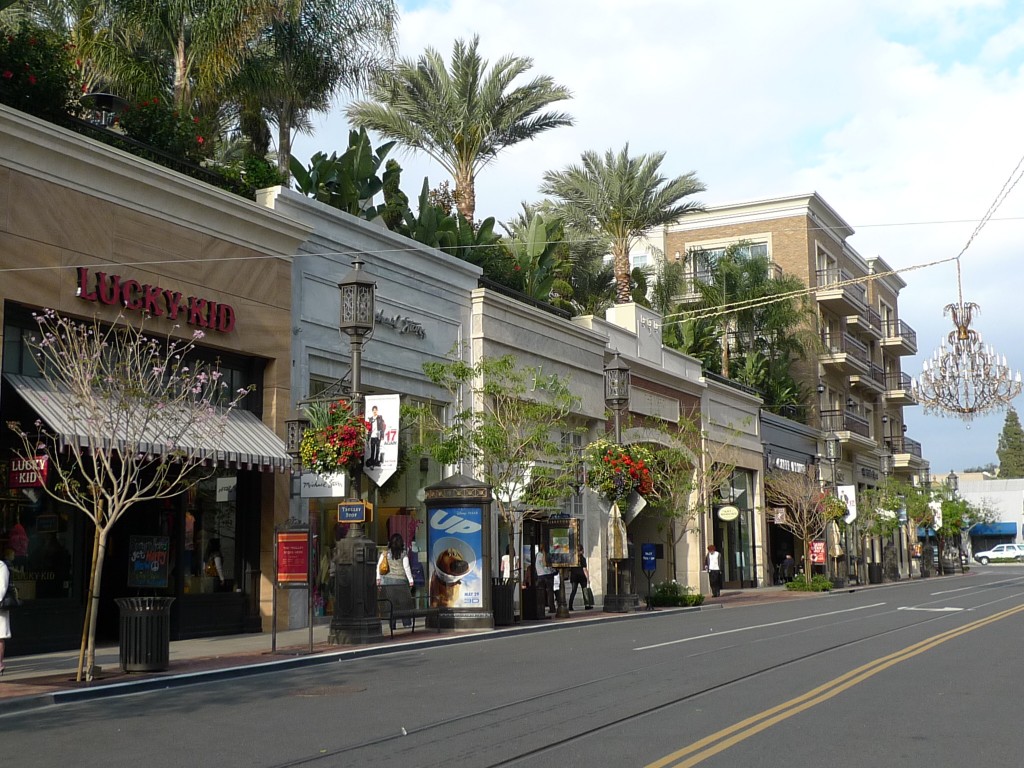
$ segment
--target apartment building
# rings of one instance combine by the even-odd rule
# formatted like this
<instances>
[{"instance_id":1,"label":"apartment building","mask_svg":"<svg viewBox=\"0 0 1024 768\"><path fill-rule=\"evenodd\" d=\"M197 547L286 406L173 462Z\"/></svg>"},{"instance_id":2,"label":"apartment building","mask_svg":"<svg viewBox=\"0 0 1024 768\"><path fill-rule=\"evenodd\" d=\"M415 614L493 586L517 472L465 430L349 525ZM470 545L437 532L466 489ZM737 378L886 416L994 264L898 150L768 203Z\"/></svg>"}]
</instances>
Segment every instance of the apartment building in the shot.
<instances>
[{"instance_id":1,"label":"apartment building","mask_svg":"<svg viewBox=\"0 0 1024 768\"><path fill-rule=\"evenodd\" d=\"M880 257L863 257L847 242L855 231L817 192L707 208L667 227L652 240L668 258L686 263L689 295L695 296L694 283L707 278L709 258L740 242L751 254L767 256L780 272L797 277L812 291L820 347L792 369L811 394L803 421L820 432L818 451L822 481L861 490L880 485L889 473L913 482L929 470L920 443L911 438L904 417L904 409L916 405L902 360L917 353L916 333L899 315L899 294L908 284ZM828 459L826 438L834 434L839 440L833 462ZM879 552L860 552L853 562L873 561ZM906 573L907 558L901 545L900 570ZM859 549L853 540L845 548Z\"/></svg>"}]
</instances>

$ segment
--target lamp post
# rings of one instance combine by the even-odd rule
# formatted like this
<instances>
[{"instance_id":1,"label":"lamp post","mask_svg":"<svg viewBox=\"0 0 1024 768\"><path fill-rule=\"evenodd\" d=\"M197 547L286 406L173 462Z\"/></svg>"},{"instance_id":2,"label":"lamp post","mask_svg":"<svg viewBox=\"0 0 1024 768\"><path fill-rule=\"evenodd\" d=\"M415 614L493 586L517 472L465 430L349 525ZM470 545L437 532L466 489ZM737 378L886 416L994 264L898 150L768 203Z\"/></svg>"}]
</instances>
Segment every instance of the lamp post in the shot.
<instances>
[{"instance_id":1,"label":"lamp post","mask_svg":"<svg viewBox=\"0 0 1024 768\"><path fill-rule=\"evenodd\" d=\"M336 544L334 556L335 572L334 588L335 608L328 641L333 644L362 644L381 639L381 625L377 613L376 586L376 544L365 536L362 522L350 524L347 535ZM373 329L374 315L375 282L362 271L363 262L358 259L353 262L353 269L339 282L340 300L339 329L349 338L351 362L351 400L355 415L362 419L361 364L362 346ZM362 491L362 467L352 470L350 498L360 500Z\"/></svg>"},{"instance_id":2,"label":"lamp post","mask_svg":"<svg viewBox=\"0 0 1024 768\"><path fill-rule=\"evenodd\" d=\"M616 350L608 364L604 366L605 404L614 413L615 444L621 446L621 412L628 408L630 393L630 369ZM629 589L619 590L619 558L614 558L611 539L608 539L608 583L614 585L614 593L610 594L608 589L605 590L604 607L605 612L632 612L637 598L631 592L632 581L627 585ZM628 538L623 543L625 556L629 557ZM627 537L623 525L622 536Z\"/></svg>"},{"instance_id":3,"label":"lamp post","mask_svg":"<svg viewBox=\"0 0 1024 768\"><path fill-rule=\"evenodd\" d=\"M834 432L830 432L825 439L825 455L830 463L831 473L830 477L833 495L837 495L837 489L836 464L841 455L841 442L839 437ZM830 549L827 540L826 541L826 549ZM828 532L829 525L826 529Z\"/></svg>"},{"instance_id":4,"label":"lamp post","mask_svg":"<svg viewBox=\"0 0 1024 768\"><path fill-rule=\"evenodd\" d=\"M605 405L614 412L615 440L616 444L621 444L621 412L628 408L630 393L630 367L620 358L619 351L613 354L612 360L604 367L605 399Z\"/></svg>"},{"instance_id":5,"label":"lamp post","mask_svg":"<svg viewBox=\"0 0 1024 768\"><path fill-rule=\"evenodd\" d=\"M953 470L950 471L946 479L946 483L950 493L951 500L955 502L957 499L959 484L959 478ZM958 558L961 564L961 571L963 574L963 561L958 552ZM942 566L940 556L940 569ZM959 545L962 547L962 540Z\"/></svg>"},{"instance_id":6,"label":"lamp post","mask_svg":"<svg viewBox=\"0 0 1024 768\"><path fill-rule=\"evenodd\" d=\"M894 466L894 458L887 446L883 451L879 458L879 467L883 477L883 490L887 490L888 482L888 477L892 471ZM898 527L893 532L894 544L896 544L898 555L898 563L897 574L901 570L903 556L902 535L898 533Z\"/></svg>"}]
</instances>

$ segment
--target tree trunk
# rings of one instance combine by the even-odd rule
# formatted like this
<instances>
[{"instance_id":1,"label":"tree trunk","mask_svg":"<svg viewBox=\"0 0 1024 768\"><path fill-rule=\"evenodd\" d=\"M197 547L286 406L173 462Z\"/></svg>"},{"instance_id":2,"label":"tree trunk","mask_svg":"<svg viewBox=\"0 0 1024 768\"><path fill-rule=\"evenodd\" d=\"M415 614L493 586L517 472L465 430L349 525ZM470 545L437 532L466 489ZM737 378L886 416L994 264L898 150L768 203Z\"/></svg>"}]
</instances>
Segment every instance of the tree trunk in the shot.
<instances>
[{"instance_id":1,"label":"tree trunk","mask_svg":"<svg viewBox=\"0 0 1024 768\"><path fill-rule=\"evenodd\" d=\"M613 261L614 273L616 284L616 303L621 304L630 303L632 300L629 256L628 251L624 244L616 244L613 254Z\"/></svg>"},{"instance_id":2,"label":"tree trunk","mask_svg":"<svg viewBox=\"0 0 1024 768\"><path fill-rule=\"evenodd\" d=\"M283 108L279 116L277 162L278 169L287 179L291 179L290 172L290 156L292 147L291 136L292 125L293 121L290 108Z\"/></svg>"},{"instance_id":3,"label":"tree trunk","mask_svg":"<svg viewBox=\"0 0 1024 768\"><path fill-rule=\"evenodd\" d=\"M455 183L456 186L454 195L457 209L462 216L471 224L473 224L475 215L475 181L472 170L456 174Z\"/></svg>"},{"instance_id":4,"label":"tree trunk","mask_svg":"<svg viewBox=\"0 0 1024 768\"><path fill-rule=\"evenodd\" d=\"M91 611L86 610L84 617L76 675L76 682L81 682L84 671L84 663L91 624ZM99 530L94 527L94 542L90 564L90 579L88 589L86 606L91 605L92 596L95 586L95 571L99 545Z\"/></svg>"},{"instance_id":5,"label":"tree trunk","mask_svg":"<svg viewBox=\"0 0 1024 768\"><path fill-rule=\"evenodd\" d=\"M184 31L178 37L174 54L174 95L176 107L182 114L191 114L191 105L187 103L189 95L189 88L187 80L187 71L185 61L185 46Z\"/></svg>"},{"instance_id":6,"label":"tree trunk","mask_svg":"<svg viewBox=\"0 0 1024 768\"><path fill-rule=\"evenodd\" d=\"M96 624L98 615L101 587L101 579L109 531L106 527L98 530L98 543L92 578L94 584L87 609L89 623L86 660L86 681L92 681L95 664L95 644Z\"/></svg>"}]
</instances>

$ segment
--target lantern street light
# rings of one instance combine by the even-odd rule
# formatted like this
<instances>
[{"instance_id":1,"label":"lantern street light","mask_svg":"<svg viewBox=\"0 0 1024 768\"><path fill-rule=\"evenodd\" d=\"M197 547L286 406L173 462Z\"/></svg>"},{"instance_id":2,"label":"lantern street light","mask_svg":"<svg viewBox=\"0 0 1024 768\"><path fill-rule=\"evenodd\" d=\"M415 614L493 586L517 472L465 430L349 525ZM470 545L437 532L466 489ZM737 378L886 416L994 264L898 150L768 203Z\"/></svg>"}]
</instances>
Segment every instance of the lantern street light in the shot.
<instances>
[{"instance_id":1,"label":"lantern street light","mask_svg":"<svg viewBox=\"0 0 1024 768\"><path fill-rule=\"evenodd\" d=\"M610 518L608 545L607 579L605 583L613 585L613 590L605 589L604 611L612 613L632 612L638 597L632 593L631 567L620 572L619 564L621 554L629 555L626 531L622 521ZM630 396L630 369L616 350L608 364L604 366L605 404L614 413L615 445L621 445L621 411L628 409ZM611 529L614 525L621 531L622 543L625 553L619 553L614 551ZM614 516L618 506L613 504L610 515Z\"/></svg>"},{"instance_id":2,"label":"lantern street light","mask_svg":"<svg viewBox=\"0 0 1024 768\"><path fill-rule=\"evenodd\" d=\"M836 470L836 464L841 455L841 442L839 437L834 432L830 432L825 439L825 454L830 463L831 473L831 483L833 496L838 496ZM831 549L832 545L828 543L828 539L832 533L831 531L832 527L831 522L826 528L826 546L831 557ZM847 563L847 571L849 570Z\"/></svg>"},{"instance_id":3,"label":"lantern street light","mask_svg":"<svg viewBox=\"0 0 1024 768\"><path fill-rule=\"evenodd\" d=\"M337 542L333 558L335 566L334 592L335 604L328 641L335 644L361 644L380 640L381 630L376 597L376 544L365 536L362 522L350 524L346 537ZM362 346L374 327L375 282L362 271L363 262L358 259L353 262L353 269L339 282L340 300L339 329L349 338L351 365L351 398L354 415L363 417L363 395L361 391L361 364ZM360 500L362 492L362 467L352 470L350 499Z\"/></svg>"},{"instance_id":4,"label":"lantern street light","mask_svg":"<svg viewBox=\"0 0 1024 768\"><path fill-rule=\"evenodd\" d=\"M605 399L605 405L614 412L615 434L615 444L621 444L621 412L628 408L630 396L630 368L620 357L617 350L613 355L612 360L604 367Z\"/></svg>"}]
</instances>

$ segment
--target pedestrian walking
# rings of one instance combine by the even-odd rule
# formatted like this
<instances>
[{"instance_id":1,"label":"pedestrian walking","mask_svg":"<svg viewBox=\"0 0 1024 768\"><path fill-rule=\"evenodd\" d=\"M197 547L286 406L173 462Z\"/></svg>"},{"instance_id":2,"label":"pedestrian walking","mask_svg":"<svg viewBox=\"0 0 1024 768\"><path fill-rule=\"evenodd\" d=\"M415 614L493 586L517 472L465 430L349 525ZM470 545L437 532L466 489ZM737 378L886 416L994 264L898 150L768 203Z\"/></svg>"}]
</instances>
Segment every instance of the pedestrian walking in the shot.
<instances>
[{"instance_id":1,"label":"pedestrian walking","mask_svg":"<svg viewBox=\"0 0 1024 768\"><path fill-rule=\"evenodd\" d=\"M593 607L593 595L592 591L589 587L589 574L587 562L581 545L577 552L578 565L570 570L570 581L572 585L571 591L568 603L568 608L570 611L574 610L574 601L578 588L582 589L584 608L590 611Z\"/></svg>"},{"instance_id":2,"label":"pedestrian walking","mask_svg":"<svg viewBox=\"0 0 1024 768\"><path fill-rule=\"evenodd\" d=\"M705 566L704 570L708 572L711 591L714 598L720 596L722 586L723 578L721 554L716 549L714 544L707 545L707 553L705 559Z\"/></svg>"}]
</instances>

